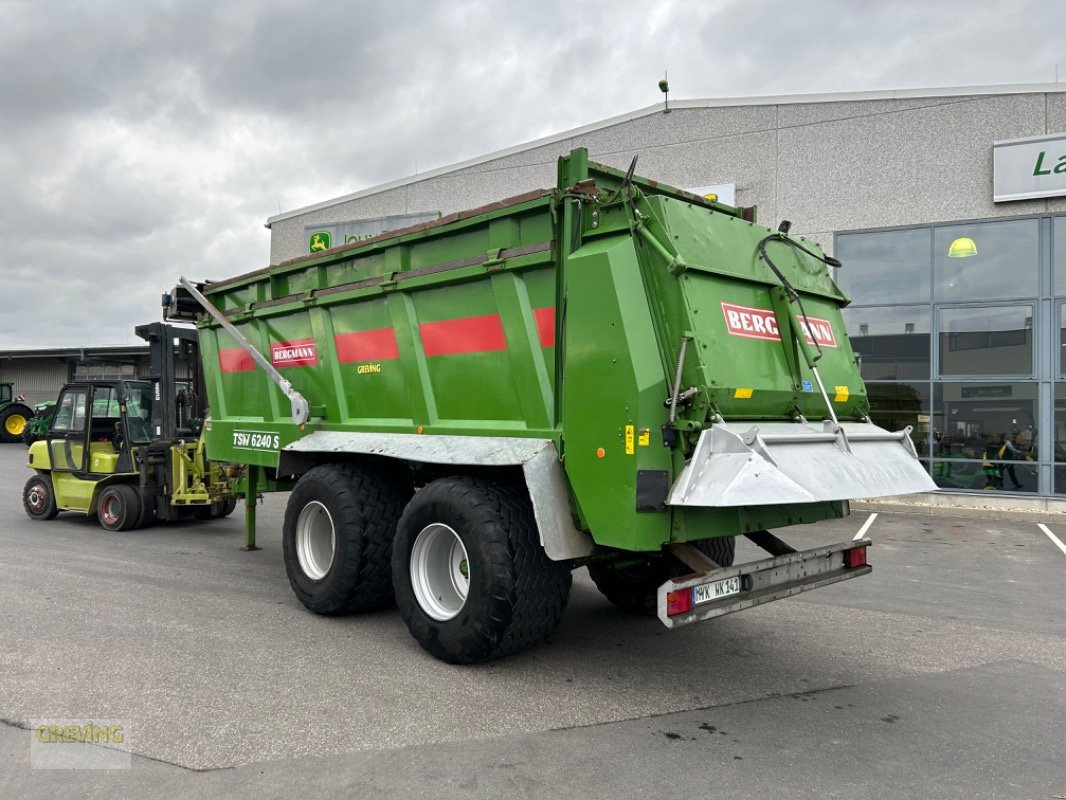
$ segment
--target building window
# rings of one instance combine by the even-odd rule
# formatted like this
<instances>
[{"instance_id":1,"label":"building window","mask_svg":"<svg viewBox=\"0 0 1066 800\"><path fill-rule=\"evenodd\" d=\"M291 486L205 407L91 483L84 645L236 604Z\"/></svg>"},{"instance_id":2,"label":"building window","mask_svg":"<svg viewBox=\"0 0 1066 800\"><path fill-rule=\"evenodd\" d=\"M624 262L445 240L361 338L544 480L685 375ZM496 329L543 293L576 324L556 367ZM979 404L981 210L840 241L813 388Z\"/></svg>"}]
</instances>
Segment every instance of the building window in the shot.
<instances>
[{"instance_id":1,"label":"building window","mask_svg":"<svg viewBox=\"0 0 1066 800\"><path fill-rule=\"evenodd\" d=\"M933 410L933 478L943 488L1037 492L1036 447L1038 386L1036 382L1017 382L949 383L935 384Z\"/></svg>"},{"instance_id":2,"label":"building window","mask_svg":"<svg viewBox=\"0 0 1066 800\"><path fill-rule=\"evenodd\" d=\"M1060 302L1058 309L1059 319L1059 354L1058 359L1060 376L1066 376L1066 302Z\"/></svg>"},{"instance_id":3,"label":"building window","mask_svg":"<svg viewBox=\"0 0 1066 800\"><path fill-rule=\"evenodd\" d=\"M946 376L983 375L1031 375L1033 370L1033 305L1018 305L1012 306L944 308L939 311L939 373Z\"/></svg>"},{"instance_id":4,"label":"building window","mask_svg":"<svg viewBox=\"0 0 1066 800\"><path fill-rule=\"evenodd\" d=\"M873 422L886 430L895 431L901 430L908 426L912 427L911 436L917 453L927 465L930 454L931 415L930 410L930 384L926 382L896 382L890 383L868 382L867 389L870 406L870 417Z\"/></svg>"},{"instance_id":5,"label":"building window","mask_svg":"<svg viewBox=\"0 0 1066 800\"><path fill-rule=\"evenodd\" d=\"M846 328L853 348L861 357L861 369L864 380L917 380L930 378L930 336L932 317L931 305L915 306L892 306L848 308L844 312Z\"/></svg>"},{"instance_id":6,"label":"building window","mask_svg":"<svg viewBox=\"0 0 1066 800\"><path fill-rule=\"evenodd\" d=\"M1054 493L1059 494L1066 494L1066 383L1059 382L1055 387L1053 441L1053 452L1051 459L1054 464Z\"/></svg>"},{"instance_id":7,"label":"building window","mask_svg":"<svg viewBox=\"0 0 1066 800\"><path fill-rule=\"evenodd\" d=\"M1053 268L1054 290L1056 295L1066 295L1066 216L1059 216L1052 219L1052 246Z\"/></svg>"},{"instance_id":8,"label":"building window","mask_svg":"<svg viewBox=\"0 0 1066 800\"><path fill-rule=\"evenodd\" d=\"M1037 293L1039 260L1039 219L1023 219L941 226L934 228L933 245L933 274L934 300L941 302L962 302L1034 297Z\"/></svg>"},{"instance_id":9,"label":"building window","mask_svg":"<svg viewBox=\"0 0 1066 800\"><path fill-rule=\"evenodd\" d=\"M837 282L841 289L857 304L883 304L887 301L903 303L916 302L929 302L930 296L931 228L921 228L853 234L842 234L837 237L834 252L844 265L837 273Z\"/></svg>"}]
</instances>

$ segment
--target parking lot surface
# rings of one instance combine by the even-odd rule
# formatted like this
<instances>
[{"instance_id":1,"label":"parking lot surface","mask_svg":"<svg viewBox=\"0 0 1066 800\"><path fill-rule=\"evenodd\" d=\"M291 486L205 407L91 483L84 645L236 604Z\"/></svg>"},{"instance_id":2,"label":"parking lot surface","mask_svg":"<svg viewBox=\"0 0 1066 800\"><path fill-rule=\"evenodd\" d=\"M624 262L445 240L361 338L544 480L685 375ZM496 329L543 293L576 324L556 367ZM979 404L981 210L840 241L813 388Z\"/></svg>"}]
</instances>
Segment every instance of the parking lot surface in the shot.
<instances>
[{"instance_id":1,"label":"parking lot surface","mask_svg":"<svg viewBox=\"0 0 1066 800\"><path fill-rule=\"evenodd\" d=\"M677 631L619 612L600 597L584 570L578 571L565 619L549 641L524 654L470 668L444 665L419 649L394 609L363 616L324 618L307 613L288 588L279 543L285 495L268 495L259 511L259 552L243 552L243 519L163 525L125 533L107 533L94 521L64 513L52 522L32 522L21 509L21 487L29 475L23 446L0 447L0 797L31 797L76 789L79 797L109 796L536 797L625 797L687 794L708 797L1066 797L1066 555L1037 523L1066 539L1066 524L1051 517L954 517L880 513L869 529L873 575ZM123 720L132 769L89 772L30 769L31 728L51 719ZM796 547L850 540L870 514L864 510L845 520L778 532ZM759 558L761 551L742 541L737 561Z\"/></svg>"}]
</instances>

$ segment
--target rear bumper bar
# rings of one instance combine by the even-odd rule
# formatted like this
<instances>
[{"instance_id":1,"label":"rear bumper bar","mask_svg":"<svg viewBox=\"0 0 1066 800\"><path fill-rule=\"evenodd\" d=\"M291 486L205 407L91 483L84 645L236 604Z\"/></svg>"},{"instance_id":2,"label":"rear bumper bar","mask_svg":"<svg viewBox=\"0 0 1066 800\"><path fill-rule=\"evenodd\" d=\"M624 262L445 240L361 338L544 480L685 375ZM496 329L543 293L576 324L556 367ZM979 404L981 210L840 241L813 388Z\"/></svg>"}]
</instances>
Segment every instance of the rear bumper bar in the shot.
<instances>
[{"instance_id":1,"label":"rear bumper bar","mask_svg":"<svg viewBox=\"0 0 1066 800\"><path fill-rule=\"evenodd\" d=\"M868 565L849 568L845 565L844 552L871 545L869 538L789 553L772 558L714 570L689 574L667 581L659 587L657 597L657 611L660 621L669 629L746 609L754 606L795 595L801 592L869 574L873 569ZM667 612L667 597L670 592L683 592L705 584L711 584L734 577L739 578L740 593L696 604L688 611L671 616Z\"/></svg>"}]
</instances>

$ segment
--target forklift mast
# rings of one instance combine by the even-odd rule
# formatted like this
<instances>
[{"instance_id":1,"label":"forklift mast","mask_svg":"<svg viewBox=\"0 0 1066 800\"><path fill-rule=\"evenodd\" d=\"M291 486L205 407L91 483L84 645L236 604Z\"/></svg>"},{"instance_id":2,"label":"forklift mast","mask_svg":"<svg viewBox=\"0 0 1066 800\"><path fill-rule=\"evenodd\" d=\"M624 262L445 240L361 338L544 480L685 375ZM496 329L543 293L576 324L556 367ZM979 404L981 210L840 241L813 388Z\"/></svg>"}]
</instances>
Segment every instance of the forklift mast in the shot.
<instances>
[{"instance_id":1,"label":"forklift mast","mask_svg":"<svg viewBox=\"0 0 1066 800\"><path fill-rule=\"evenodd\" d=\"M204 402L205 398L203 369L200 362L198 333L195 328L156 322L135 326L135 333L149 344L149 377L156 385L156 394L153 410L154 437L160 440L173 440L198 436L205 415ZM178 376L178 355L189 367L188 377ZM179 390L179 382L188 383L188 387Z\"/></svg>"}]
</instances>

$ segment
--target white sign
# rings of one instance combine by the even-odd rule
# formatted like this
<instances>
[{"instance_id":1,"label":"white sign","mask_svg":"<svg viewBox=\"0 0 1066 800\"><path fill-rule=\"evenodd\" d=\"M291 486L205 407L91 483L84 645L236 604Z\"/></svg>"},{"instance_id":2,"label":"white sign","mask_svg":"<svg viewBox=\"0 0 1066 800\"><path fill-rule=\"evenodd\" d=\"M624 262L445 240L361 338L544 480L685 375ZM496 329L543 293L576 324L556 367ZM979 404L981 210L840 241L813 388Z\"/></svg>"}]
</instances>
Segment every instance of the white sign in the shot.
<instances>
[{"instance_id":1,"label":"white sign","mask_svg":"<svg viewBox=\"0 0 1066 800\"><path fill-rule=\"evenodd\" d=\"M314 339L305 339L300 341L271 343L271 356L272 364L277 367L318 365L316 344Z\"/></svg>"},{"instance_id":2,"label":"white sign","mask_svg":"<svg viewBox=\"0 0 1066 800\"><path fill-rule=\"evenodd\" d=\"M728 205L735 205L735 183L726 183L693 188L688 190L692 193L704 197L709 194L716 195L718 202Z\"/></svg>"},{"instance_id":3,"label":"white sign","mask_svg":"<svg viewBox=\"0 0 1066 800\"><path fill-rule=\"evenodd\" d=\"M313 253L333 247L354 243L387 231L396 230L420 223L439 219L442 215L438 212L417 213L318 225L305 225L305 237L308 243L309 252ZM323 234L327 235L316 238L316 234Z\"/></svg>"},{"instance_id":4,"label":"white sign","mask_svg":"<svg viewBox=\"0 0 1066 800\"><path fill-rule=\"evenodd\" d=\"M721 302L728 334L735 336L776 341L781 340L776 320L775 312L769 309L755 308ZM816 341L821 346L836 348L838 345L830 322L825 319L797 314L797 318L800 322L803 335L809 345L814 345Z\"/></svg>"},{"instance_id":5,"label":"white sign","mask_svg":"<svg viewBox=\"0 0 1066 800\"><path fill-rule=\"evenodd\" d=\"M277 450L279 446L279 434L275 433L256 431L234 430L232 443L234 448L252 450Z\"/></svg>"},{"instance_id":6,"label":"white sign","mask_svg":"<svg viewBox=\"0 0 1066 800\"><path fill-rule=\"evenodd\" d=\"M1004 202L1035 198L1066 196L1066 134L1051 135L1003 141L993 143L993 178L994 202Z\"/></svg>"}]
</instances>

